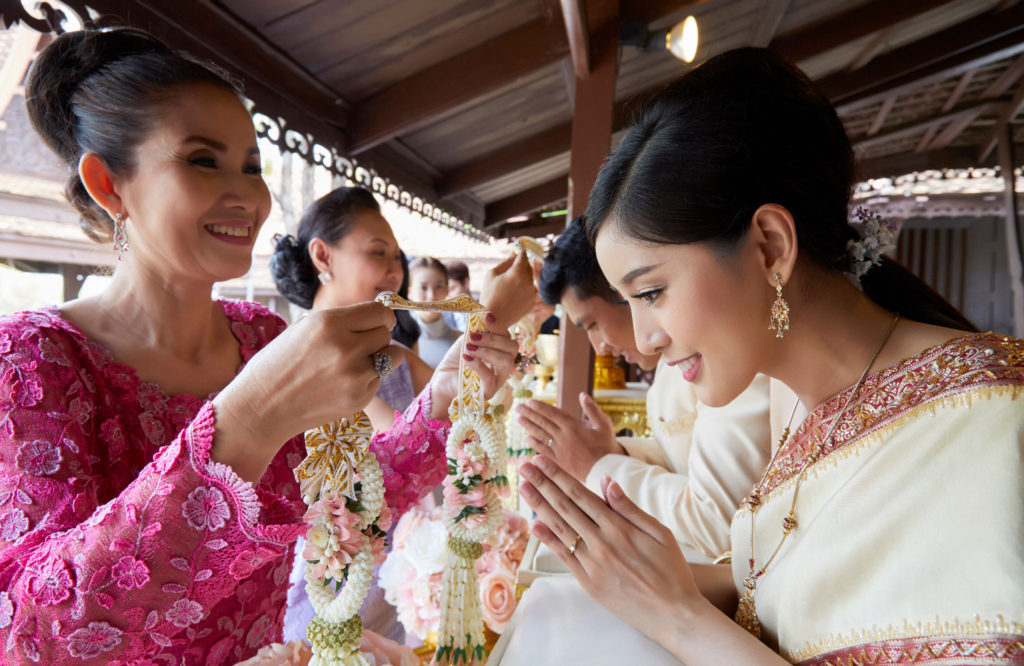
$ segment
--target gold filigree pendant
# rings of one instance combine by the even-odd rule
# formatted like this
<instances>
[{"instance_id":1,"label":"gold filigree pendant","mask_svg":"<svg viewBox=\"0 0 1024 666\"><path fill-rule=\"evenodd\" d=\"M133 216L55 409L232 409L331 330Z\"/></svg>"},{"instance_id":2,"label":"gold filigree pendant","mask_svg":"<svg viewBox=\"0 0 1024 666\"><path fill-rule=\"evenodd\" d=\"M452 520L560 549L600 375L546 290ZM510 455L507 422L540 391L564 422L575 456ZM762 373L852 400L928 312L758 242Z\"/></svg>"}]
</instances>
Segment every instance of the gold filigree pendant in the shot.
<instances>
[{"instance_id":1,"label":"gold filigree pendant","mask_svg":"<svg viewBox=\"0 0 1024 666\"><path fill-rule=\"evenodd\" d=\"M745 589L739 600L737 610L735 616L735 621L742 627L756 638L760 639L761 629L757 616L754 598L754 593L756 586L756 579L752 573L744 582Z\"/></svg>"}]
</instances>

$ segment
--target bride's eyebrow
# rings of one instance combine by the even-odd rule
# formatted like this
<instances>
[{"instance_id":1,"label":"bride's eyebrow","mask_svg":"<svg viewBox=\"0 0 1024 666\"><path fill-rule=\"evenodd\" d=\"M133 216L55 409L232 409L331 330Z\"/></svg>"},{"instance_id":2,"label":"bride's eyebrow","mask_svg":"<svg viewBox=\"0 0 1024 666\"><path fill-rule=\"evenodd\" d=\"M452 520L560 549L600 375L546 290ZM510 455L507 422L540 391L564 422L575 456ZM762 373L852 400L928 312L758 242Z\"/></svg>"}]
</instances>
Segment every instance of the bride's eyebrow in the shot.
<instances>
[{"instance_id":1,"label":"bride's eyebrow","mask_svg":"<svg viewBox=\"0 0 1024 666\"><path fill-rule=\"evenodd\" d=\"M621 282L624 286L628 286L636 279L654 270L662 265L662 263L658 263L639 267L632 270L627 273L622 277Z\"/></svg>"}]
</instances>

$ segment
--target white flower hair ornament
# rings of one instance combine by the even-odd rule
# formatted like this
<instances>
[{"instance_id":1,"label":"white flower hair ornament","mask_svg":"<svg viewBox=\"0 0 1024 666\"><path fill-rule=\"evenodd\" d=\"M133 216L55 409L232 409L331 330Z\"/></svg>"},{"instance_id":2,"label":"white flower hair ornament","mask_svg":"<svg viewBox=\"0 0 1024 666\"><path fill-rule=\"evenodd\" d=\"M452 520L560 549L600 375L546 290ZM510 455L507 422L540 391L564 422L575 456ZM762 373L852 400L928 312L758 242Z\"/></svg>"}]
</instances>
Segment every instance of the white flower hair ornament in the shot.
<instances>
[{"instance_id":1,"label":"white flower hair ornament","mask_svg":"<svg viewBox=\"0 0 1024 666\"><path fill-rule=\"evenodd\" d=\"M853 213L854 220L850 221L850 226L854 227L861 234L861 239L856 241L851 240L847 242L846 250L850 261L848 273L858 280L873 267L880 264L883 255L892 251L896 248L896 226L884 220L874 213L862 207L857 207Z\"/></svg>"}]
</instances>

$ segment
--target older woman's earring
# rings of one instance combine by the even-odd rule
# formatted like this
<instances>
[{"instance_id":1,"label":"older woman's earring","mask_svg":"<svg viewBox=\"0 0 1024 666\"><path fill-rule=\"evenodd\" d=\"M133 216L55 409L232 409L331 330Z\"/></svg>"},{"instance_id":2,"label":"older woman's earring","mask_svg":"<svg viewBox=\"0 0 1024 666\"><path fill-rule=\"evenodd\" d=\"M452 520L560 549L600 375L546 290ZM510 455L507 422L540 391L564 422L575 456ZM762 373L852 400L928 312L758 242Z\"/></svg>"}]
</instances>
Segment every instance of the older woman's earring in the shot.
<instances>
[{"instance_id":1,"label":"older woman's earring","mask_svg":"<svg viewBox=\"0 0 1024 666\"><path fill-rule=\"evenodd\" d=\"M126 229L125 216L123 212L117 212L114 218L113 245L114 249L117 253L118 261L123 261L129 249L128 239Z\"/></svg>"},{"instance_id":2,"label":"older woman's earring","mask_svg":"<svg viewBox=\"0 0 1024 666\"><path fill-rule=\"evenodd\" d=\"M317 277L321 284L325 284L333 279L333 275L328 271L323 271L318 273Z\"/></svg>"},{"instance_id":3,"label":"older woman's earring","mask_svg":"<svg viewBox=\"0 0 1024 666\"><path fill-rule=\"evenodd\" d=\"M784 332L789 330L790 325L789 316L789 308L788 303L782 298L782 284L783 278L781 273L777 272L772 276L776 283L777 296L771 307L769 330L775 331L777 339L784 337Z\"/></svg>"}]
</instances>

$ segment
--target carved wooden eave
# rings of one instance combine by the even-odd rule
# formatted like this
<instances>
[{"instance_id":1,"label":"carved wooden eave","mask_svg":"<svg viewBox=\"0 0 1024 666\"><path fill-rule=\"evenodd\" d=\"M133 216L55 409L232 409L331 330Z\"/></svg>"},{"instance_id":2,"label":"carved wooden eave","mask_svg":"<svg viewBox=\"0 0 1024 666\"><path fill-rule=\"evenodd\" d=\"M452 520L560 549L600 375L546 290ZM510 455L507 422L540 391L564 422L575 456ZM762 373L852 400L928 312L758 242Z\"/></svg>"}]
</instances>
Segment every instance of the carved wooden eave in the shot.
<instances>
[{"instance_id":1,"label":"carved wooden eave","mask_svg":"<svg viewBox=\"0 0 1024 666\"><path fill-rule=\"evenodd\" d=\"M333 119L333 114L341 114L341 100L330 100L319 90L304 89L305 102L293 103L283 98L282 91L264 81L254 80L251 74L253 63L236 54L228 56L205 45L189 46L185 48L202 57L211 57L219 64L244 76L257 136L273 144L283 153L296 154L312 165L319 165L341 179L352 182L396 203L402 208L482 242L490 242L492 237L423 195L410 190L365 162L344 155L344 131ZM42 34L57 34L82 26L91 28L130 24L149 29L165 40L164 31L174 32L174 27L160 23L165 17L147 3L128 0L44 0L31 12L18 0L1 0L0 5L0 21L5 29L18 23ZM281 76L288 76L290 88L297 86L294 72L277 72ZM154 29L154 21L164 30ZM134 20L126 21L122 16L130 16Z\"/></svg>"}]
</instances>

